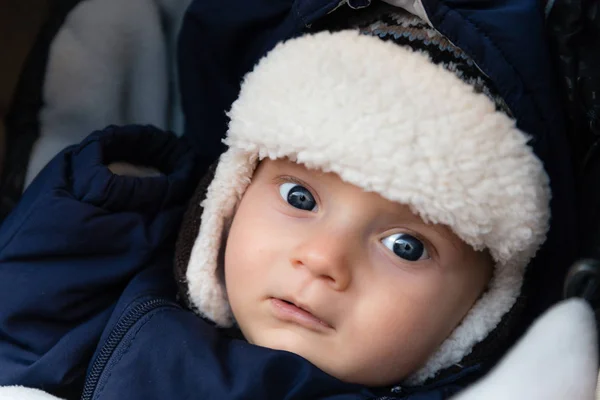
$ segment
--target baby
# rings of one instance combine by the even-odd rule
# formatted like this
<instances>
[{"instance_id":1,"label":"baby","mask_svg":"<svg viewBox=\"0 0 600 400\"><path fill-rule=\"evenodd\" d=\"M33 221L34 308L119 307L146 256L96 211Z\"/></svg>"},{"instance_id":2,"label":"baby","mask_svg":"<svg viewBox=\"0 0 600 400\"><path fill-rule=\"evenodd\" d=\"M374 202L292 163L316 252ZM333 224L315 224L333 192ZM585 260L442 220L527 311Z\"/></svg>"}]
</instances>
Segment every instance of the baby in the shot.
<instances>
[{"instance_id":1,"label":"baby","mask_svg":"<svg viewBox=\"0 0 600 400\"><path fill-rule=\"evenodd\" d=\"M549 214L549 188L543 166L527 145L528 139L500 109L506 106L462 52L415 17L395 13L396 25L388 28L381 20L361 26L362 35L355 31L325 32L292 40L277 47L246 77L239 97L229 114L228 151L222 156L204 200L201 220L188 217L186 231L199 231L197 238L192 235L181 240L178 273L181 294L198 313L224 327L237 325L249 343L299 354L326 372L345 381L376 387L403 382L419 384L463 360L493 330L515 303L521 288L524 268L546 236ZM385 42L372 34L393 39L391 29L401 43Z\"/></svg>"},{"instance_id":2,"label":"baby","mask_svg":"<svg viewBox=\"0 0 600 400\"><path fill-rule=\"evenodd\" d=\"M517 129L497 91L467 55L416 17L397 11L338 30L308 34L278 45L245 77L239 97L231 109L226 152L197 188L181 228L175 256L175 276L180 300L176 303L169 242L181 209L197 182L190 153L174 137L146 128L112 128L61 154L29 189L21 205L0 232L0 272L12 286L24 281L36 288L26 297L5 296L1 299L7 310L0 318L0 332L12 339L0 344L0 383L42 388L65 398L98 399L126 398L299 399L447 398L479 376L491 363L517 316L525 269L544 239L549 225L549 184L543 165L528 145L529 138ZM146 177L120 176L124 161L156 168ZM34 321L23 328L17 321ZM44 266L30 264L43 258ZM160 202L151 201L160 192Z\"/></svg>"}]
</instances>

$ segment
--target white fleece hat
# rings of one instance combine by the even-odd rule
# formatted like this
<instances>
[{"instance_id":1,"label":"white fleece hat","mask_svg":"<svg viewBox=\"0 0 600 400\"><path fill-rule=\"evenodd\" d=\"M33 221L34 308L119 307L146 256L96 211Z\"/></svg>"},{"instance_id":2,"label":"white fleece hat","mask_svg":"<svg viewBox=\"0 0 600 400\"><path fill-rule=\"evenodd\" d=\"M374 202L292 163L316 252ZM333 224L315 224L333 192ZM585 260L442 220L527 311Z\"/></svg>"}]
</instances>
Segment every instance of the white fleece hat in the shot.
<instances>
[{"instance_id":1,"label":"white fleece hat","mask_svg":"<svg viewBox=\"0 0 600 400\"><path fill-rule=\"evenodd\" d=\"M420 383L461 360L494 329L517 300L526 266L544 240L549 226L549 183L541 162L527 144L528 138L505 113L497 111L495 102L458 77L458 73L433 63L428 55L354 31L346 30L334 33L323 32L290 40L277 46L244 79L239 97L229 112L228 150L222 155L206 195L199 233L193 246L185 274L190 304L203 316L224 328L234 323L218 264L225 224L230 220L260 160L286 158L319 170L336 173L345 181L399 203L406 204L426 222L447 225L457 236L477 250L488 249L496 263L489 287L464 319L420 370L410 377L409 383Z\"/></svg>"}]
</instances>

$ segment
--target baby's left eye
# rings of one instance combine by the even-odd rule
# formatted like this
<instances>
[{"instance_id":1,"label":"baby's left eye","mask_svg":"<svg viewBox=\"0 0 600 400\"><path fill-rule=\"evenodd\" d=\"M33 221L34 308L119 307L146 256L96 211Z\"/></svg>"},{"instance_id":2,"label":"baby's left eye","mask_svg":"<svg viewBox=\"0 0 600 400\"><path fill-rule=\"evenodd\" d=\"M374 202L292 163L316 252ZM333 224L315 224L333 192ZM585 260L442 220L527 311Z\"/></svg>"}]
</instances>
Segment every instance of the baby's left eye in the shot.
<instances>
[{"instance_id":1,"label":"baby's left eye","mask_svg":"<svg viewBox=\"0 0 600 400\"><path fill-rule=\"evenodd\" d=\"M399 257L408 261L416 261L428 259L429 255L422 241L411 235L404 233L398 233L389 236L383 239L382 243L391 250Z\"/></svg>"}]
</instances>

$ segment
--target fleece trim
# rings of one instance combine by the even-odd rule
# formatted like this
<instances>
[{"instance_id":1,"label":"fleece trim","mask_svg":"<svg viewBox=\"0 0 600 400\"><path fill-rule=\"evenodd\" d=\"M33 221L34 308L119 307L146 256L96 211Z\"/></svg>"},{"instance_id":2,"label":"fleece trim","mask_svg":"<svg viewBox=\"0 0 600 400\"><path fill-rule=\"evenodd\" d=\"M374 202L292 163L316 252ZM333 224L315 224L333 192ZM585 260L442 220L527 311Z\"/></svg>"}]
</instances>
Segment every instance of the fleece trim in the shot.
<instances>
[{"instance_id":1,"label":"fleece trim","mask_svg":"<svg viewBox=\"0 0 600 400\"><path fill-rule=\"evenodd\" d=\"M440 66L432 64L426 56L406 48L352 31L323 32L294 39L279 45L259 63L243 82L240 95L229 113L228 150L222 156L204 202L201 228L193 248L187 273L190 300L202 315L222 326L229 326L234 322L219 272L218 259L225 227L248 185L258 161L265 158L288 158L312 168L336 173L345 181L394 201L406 204L427 223L447 225L463 240L477 250L488 249L496 264L489 288L441 347L407 383L416 384L434 376L437 372L458 362L492 331L515 302L521 287L525 267L543 241L549 225L549 194L548 179L541 162L527 144L529 138L515 127L514 121L496 109L492 101Z\"/></svg>"}]
</instances>

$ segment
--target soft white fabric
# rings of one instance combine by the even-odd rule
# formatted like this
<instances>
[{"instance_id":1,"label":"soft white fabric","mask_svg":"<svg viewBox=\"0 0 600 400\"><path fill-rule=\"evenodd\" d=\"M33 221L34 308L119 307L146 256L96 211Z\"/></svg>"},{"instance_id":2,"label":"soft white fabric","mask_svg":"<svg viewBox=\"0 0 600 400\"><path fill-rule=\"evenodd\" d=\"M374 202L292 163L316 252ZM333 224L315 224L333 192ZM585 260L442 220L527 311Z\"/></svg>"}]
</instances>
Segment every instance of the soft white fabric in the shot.
<instances>
[{"instance_id":1,"label":"soft white fabric","mask_svg":"<svg viewBox=\"0 0 600 400\"><path fill-rule=\"evenodd\" d=\"M431 359L409 382L418 383L459 361L494 328L514 303L520 291L524 268L545 238L549 220L549 195L548 179L539 160L527 144L528 139L505 114L496 111L492 101L442 67L434 65L420 53L352 31L333 33L324 32L306 36L278 45L244 80L239 98L232 106L227 143L230 149L221 157L214 179L207 192L199 235L193 248L187 274L190 298L200 313L222 326L229 326L233 321L224 289L216 272L223 227L246 189L258 159L287 157L309 167L336 173L344 180L394 201L407 204L427 222L448 225L461 238L476 249L488 249L497 263L489 289Z\"/></svg>"},{"instance_id":2,"label":"soft white fabric","mask_svg":"<svg viewBox=\"0 0 600 400\"><path fill-rule=\"evenodd\" d=\"M58 398L47 393L37 389L27 388L19 386L8 386L6 387L0 387L0 400L62 400Z\"/></svg>"},{"instance_id":3,"label":"soft white fabric","mask_svg":"<svg viewBox=\"0 0 600 400\"><path fill-rule=\"evenodd\" d=\"M561 302L545 313L490 374L457 397L454 400L570 400L593 400L595 396L598 373L598 343L594 315L589 305L582 300L576 299Z\"/></svg>"},{"instance_id":4,"label":"soft white fabric","mask_svg":"<svg viewBox=\"0 0 600 400\"><path fill-rule=\"evenodd\" d=\"M382 0L384 2L397 7L402 8L425 21L431 26L432 26L421 0Z\"/></svg>"},{"instance_id":5,"label":"soft white fabric","mask_svg":"<svg viewBox=\"0 0 600 400\"><path fill-rule=\"evenodd\" d=\"M176 74L176 40L184 12L191 0L86 0L78 4L70 13L51 44L43 91L44 106L40 113L40 136L32 150L25 183L29 183L53 156L67 146L77 143L94 130L101 129L110 124L122 125L135 123L152 124L160 128L182 132L182 115L180 110Z\"/></svg>"}]
</instances>

